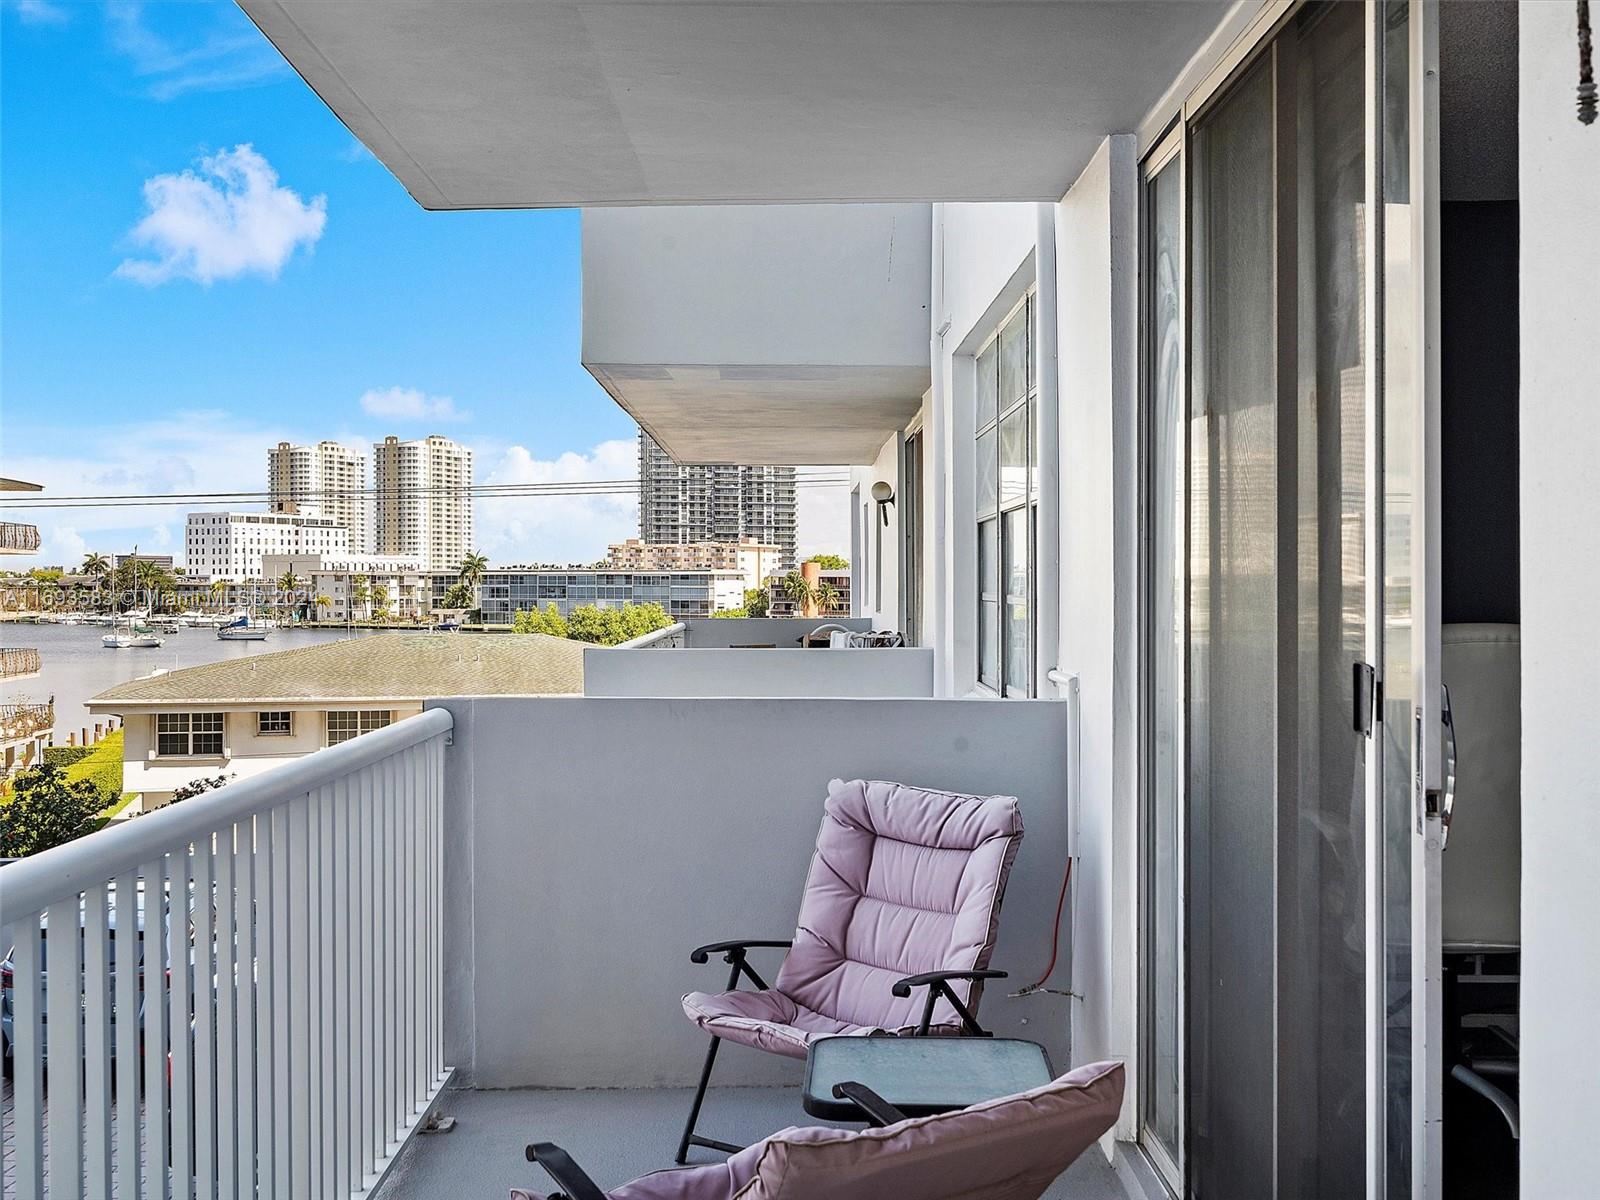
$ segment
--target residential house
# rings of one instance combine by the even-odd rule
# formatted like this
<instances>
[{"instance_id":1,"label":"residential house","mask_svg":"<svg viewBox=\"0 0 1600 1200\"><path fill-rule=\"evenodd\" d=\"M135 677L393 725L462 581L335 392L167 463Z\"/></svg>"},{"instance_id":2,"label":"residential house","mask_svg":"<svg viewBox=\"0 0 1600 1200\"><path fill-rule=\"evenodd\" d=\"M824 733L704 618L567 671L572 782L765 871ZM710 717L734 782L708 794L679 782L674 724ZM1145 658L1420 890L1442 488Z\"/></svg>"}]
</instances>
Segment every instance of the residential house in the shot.
<instances>
[{"instance_id":1,"label":"residential house","mask_svg":"<svg viewBox=\"0 0 1600 1200\"><path fill-rule=\"evenodd\" d=\"M420 714L426 700L442 695L564 695L582 693L582 647L576 643L536 634L491 638L400 632L364 636L156 673L106 690L89 701L90 712L120 716L124 730L124 791L139 795L137 813L167 805L176 790L206 778L248 779L325 748Z\"/></svg>"}]
</instances>

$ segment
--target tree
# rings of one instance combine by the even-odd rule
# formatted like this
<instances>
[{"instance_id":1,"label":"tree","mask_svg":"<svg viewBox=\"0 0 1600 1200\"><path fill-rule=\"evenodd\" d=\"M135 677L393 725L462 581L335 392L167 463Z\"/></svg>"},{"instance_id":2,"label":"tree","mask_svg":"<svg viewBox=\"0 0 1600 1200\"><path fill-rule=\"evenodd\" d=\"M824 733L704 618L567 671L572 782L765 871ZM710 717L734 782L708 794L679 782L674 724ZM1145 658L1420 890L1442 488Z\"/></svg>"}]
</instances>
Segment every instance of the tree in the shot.
<instances>
[{"instance_id":1,"label":"tree","mask_svg":"<svg viewBox=\"0 0 1600 1200\"><path fill-rule=\"evenodd\" d=\"M63 844L93 831L98 815L110 800L90 779L69 780L66 769L48 763L21 771L14 777L12 799L0 803L0 857L23 857Z\"/></svg>"},{"instance_id":2,"label":"tree","mask_svg":"<svg viewBox=\"0 0 1600 1200\"><path fill-rule=\"evenodd\" d=\"M840 571L849 569L849 561L839 555L818 553L811 556L803 561L819 564L820 569L827 571Z\"/></svg>"},{"instance_id":3,"label":"tree","mask_svg":"<svg viewBox=\"0 0 1600 1200\"><path fill-rule=\"evenodd\" d=\"M369 577L364 574L358 574L353 577L350 586L350 598L353 611L358 608L365 609L371 599L370 582Z\"/></svg>"},{"instance_id":4,"label":"tree","mask_svg":"<svg viewBox=\"0 0 1600 1200\"><path fill-rule=\"evenodd\" d=\"M315 604L318 614L320 620L333 603L331 598L325 594L319 594L315 599Z\"/></svg>"},{"instance_id":5,"label":"tree","mask_svg":"<svg viewBox=\"0 0 1600 1200\"><path fill-rule=\"evenodd\" d=\"M235 776L230 774L198 779L192 781L175 789L170 803L175 803L185 800L226 785Z\"/></svg>"},{"instance_id":6,"label":"tree","mask_svg":"<svg viewBox=\"0 0 1600 1200\"><path fill-rule=\"evenodd\" d=\"M488 558L475 550L465 555L460 565L458 577L458 582L469 589L474 589L482 583L488 567ZM451 606L455 607L468 607L466 606Z\"/></svg>"},{"instance_id":7,"label":"tree","mask_svg":"<svg viewBox=\"0 0 1600 1200\"><path fill-rule=\"evenodd\" d=\"M828 614L837 612L842 604L842 594L836 586L827 580L820 580L813 592L815 601L821 613Z\"/></svg>"},{"instance_id":8,"label":"tree","mask_svg":"<svg viewBox=\"0 0 1600 1200\"><path fill-rule=\"evenodd\" d=\"M97 602L102 588L108 585L112 570L111 562L106 556L97 552L91 552L85 555L80 572L92 579Z\"/></svg>"},{"instance_id":9,"label":"tree","mask_svg":"<svg viewBox=\"0 0 1600 1200\"><path fill-rule=\"evenodd\" d=\"M214 606L220 608L229 588L229 581L218 578L211 583L209 590Z\"/></svg>"},{"instance_id":10,"label":"tree","mask_svg":"<svg viewBox=\"0 0 1600 1200\"><path fill-rule=\"evenodd\" d=\"M379 583L371 586L370 596L375 618L379 620L387 620L389 615L388 607L389 603L389 592L386 585Z\"/></svg>"},{"instance_id":11,"label":"tree","mask_svg":"<svg viewBox=\"0 0 1600 1200\"><path fill-rule=\"evenodd\" d=\"M811 585L797 569L788 573L782 581L783 591L799 613L804 614L816 598Z\"/></svg>"},{"instance_id":12,"label":"tree","mask_svg":"<svg viewBox=\"0 0 1600 1200\"><path fill-rule=\"evenodd\" d=\"M446 590L443 600L443 608L469 610L475 607L476 601L476 596L471 585L463 581L452 585Z\"/></svg>"},{"instance_id":13,"label":"tree","mask_svg":"<svg viewBox=\"0 0 1600 1200\"><path fill-rule=\"evenodd\" d=\"M544 610L520 610L514 615L513 628L516 633L539 633L564 638L569 636L567 621L560 613L554 601L548 603Z\"/></svg>"},{"instance_id":14,"label":"tree","mask_svg":"<svg viewBox=\"0 0 1600 1200\"><path fill-rule=\"evenodd\" d=\"M744 609L747 616L759 618L768 616L770 609L770 591L764 587L745 589L744 594Z\"/></svg>"}]
</instances>

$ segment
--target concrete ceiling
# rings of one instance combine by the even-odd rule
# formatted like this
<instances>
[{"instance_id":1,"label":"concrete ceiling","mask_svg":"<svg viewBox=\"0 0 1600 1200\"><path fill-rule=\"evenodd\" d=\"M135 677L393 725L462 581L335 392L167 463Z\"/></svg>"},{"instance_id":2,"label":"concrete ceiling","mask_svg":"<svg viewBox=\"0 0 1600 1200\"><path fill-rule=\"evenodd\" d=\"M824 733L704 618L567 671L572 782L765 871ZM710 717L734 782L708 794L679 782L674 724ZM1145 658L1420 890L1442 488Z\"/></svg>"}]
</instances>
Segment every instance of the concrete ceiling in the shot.
<instances>
[{"instance_id":1,"label":"concrete ceiling","mask_svg":"<svg viewBox=\"0 0 1600 1200\"><path fill-rule=\"evenodd\" d=\"M602 385L677 462L684 464L809 465L813 464L870 465L889 439L915 415L929 376L926 368L891 367L721 366L669 366L646 368L589 362L588 369Z\"/></svg>"},{"instance_id":2,"label":"concrete ceiling","mask_svg":"<svg viewBox=\"0 0 1600 1200\"><path fill-rule=\"evenodd\" d=\"M1059 200L1105 133L1130 130L1231 5L1225 0L1048 0L1039 4L972 0L836 0L579 3L536 0L236 0L326 103L429 210L765 201Z\"/></svg>"}]
</instances>

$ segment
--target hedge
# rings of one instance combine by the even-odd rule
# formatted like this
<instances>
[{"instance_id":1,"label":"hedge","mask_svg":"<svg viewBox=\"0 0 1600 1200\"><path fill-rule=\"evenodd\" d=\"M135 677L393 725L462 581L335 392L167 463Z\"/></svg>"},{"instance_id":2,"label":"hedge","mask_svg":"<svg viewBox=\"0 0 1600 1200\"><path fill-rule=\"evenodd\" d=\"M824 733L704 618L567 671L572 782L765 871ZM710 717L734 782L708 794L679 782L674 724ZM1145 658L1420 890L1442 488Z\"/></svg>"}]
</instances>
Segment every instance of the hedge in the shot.
<instances>
[{"instance_id":1,"label":"hedge","mask_svg":"<svg viewBox=\"0 0 1600 1200\"><path fill-rule=\"evenodd\" d=\"M56 746L46 747L43 751L43 761L52 765L64 768L74 765L93 753L95 747L75 745L71 746Z\"/></svg>"}]
</instances>

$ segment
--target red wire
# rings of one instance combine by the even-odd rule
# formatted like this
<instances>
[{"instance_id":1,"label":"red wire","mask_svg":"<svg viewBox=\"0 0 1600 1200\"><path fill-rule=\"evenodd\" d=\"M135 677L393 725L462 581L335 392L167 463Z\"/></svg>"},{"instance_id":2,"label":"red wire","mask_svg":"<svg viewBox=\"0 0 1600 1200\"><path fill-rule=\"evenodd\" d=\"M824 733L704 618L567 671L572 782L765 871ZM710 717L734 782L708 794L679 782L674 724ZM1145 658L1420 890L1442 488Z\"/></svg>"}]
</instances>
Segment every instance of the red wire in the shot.
<instances>
[{"instance_id":1,"label":"red wire","mask_svg":"<svg viewBox=\"0 0 1600 1200\"><path fill-rule=\"evenodd\" d=\"M1024 990L1030 990L1042 987L1055 968L1059 949L1059 928L1073 868L1073 858L1069 856L1057 907L1053 929L1051 958L1048 965L1040 978Z\"/></svg>"}]
</instances>

